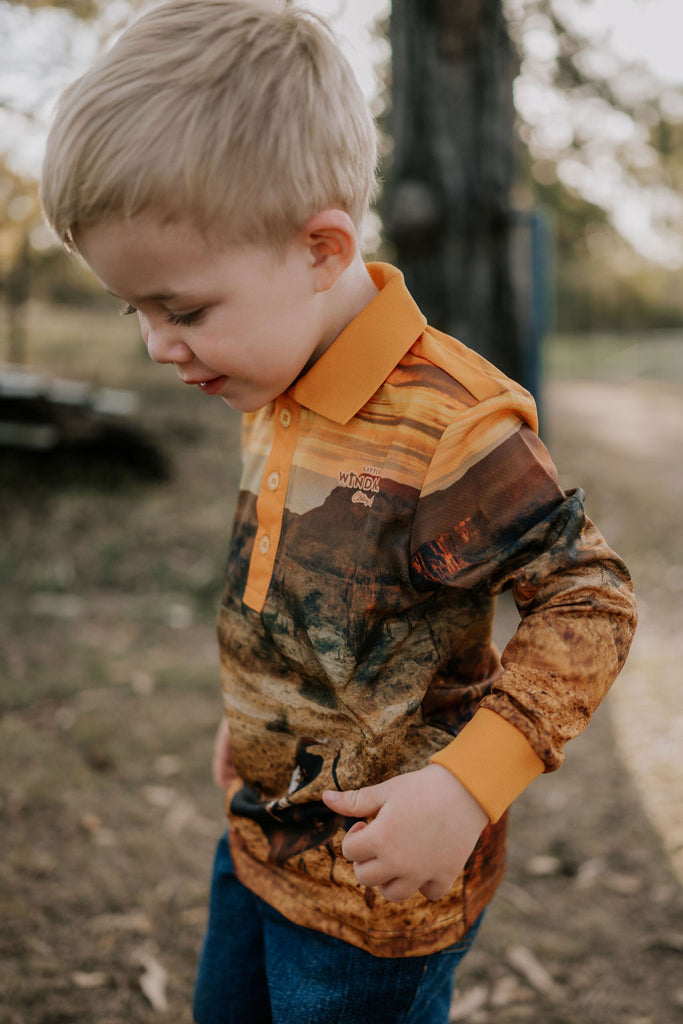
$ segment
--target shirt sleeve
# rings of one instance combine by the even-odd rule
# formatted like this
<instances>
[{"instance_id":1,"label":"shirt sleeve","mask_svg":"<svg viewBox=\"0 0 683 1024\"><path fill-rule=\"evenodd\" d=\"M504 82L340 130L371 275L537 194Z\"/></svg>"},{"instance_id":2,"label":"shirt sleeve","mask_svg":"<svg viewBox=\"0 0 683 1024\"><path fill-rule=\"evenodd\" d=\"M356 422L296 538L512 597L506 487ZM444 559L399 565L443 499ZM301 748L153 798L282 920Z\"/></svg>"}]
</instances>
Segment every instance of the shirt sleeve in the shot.
<instances>
[{"instance_id":1,"label":"shirt sleeve","mask_svg":"<svg viewBox=\"0 0 683 1024\"><path fill-rule=\"evenodd\" d=\"M428 476L416 519L411 567L416 587L449 586L476 596L511 589L522 621L502 654L502 672L472 718L450 744L431 758L455 774L495 822L523 789L541 772L554 770L562 763L565 743L582 731L624 664L636 624L635 602L628 570L584 513L582 491L563 492L549 454L533 430L511 415L504 430L499 421L495 443L485 444L490 434L485 419L477 420L473 430L483 444L468 436L466 465L460 464L458 429L446 433L442 443L451 447L450 474L443 471L450 459L441 450L437 485Z\"/></svg>"}]
</instances>

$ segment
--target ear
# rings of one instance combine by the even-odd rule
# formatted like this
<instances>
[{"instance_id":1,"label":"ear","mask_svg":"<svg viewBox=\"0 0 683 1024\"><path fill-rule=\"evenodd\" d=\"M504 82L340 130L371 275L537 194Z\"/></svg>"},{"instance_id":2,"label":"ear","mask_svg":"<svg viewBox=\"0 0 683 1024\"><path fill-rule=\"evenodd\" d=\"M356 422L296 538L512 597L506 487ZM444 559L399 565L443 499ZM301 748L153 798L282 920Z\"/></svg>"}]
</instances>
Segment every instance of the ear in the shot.
<instances>
[{"instance_id":1,"label":"ear","mask_svg":"<svg viewBox=\"0 0 683 1024\"><path fill-rule=\"evenodd\" d=\"M348 214L338 209L329 209L314 215L301 229L300 239L307 247L316 292L328 291L336 282L356 257L358 246L354 224Z\"/></svg>"}]
</instances>

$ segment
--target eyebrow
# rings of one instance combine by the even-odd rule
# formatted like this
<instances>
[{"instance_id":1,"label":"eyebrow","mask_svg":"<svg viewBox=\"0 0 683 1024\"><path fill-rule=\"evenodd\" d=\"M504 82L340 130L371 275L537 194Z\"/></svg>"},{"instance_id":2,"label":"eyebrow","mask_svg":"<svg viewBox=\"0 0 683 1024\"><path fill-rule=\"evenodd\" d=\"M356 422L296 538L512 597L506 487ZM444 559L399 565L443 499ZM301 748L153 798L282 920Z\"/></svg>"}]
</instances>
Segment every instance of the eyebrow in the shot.
<instances>
[{"instance_id":1,"label":"eyebrow","mask_svg":"<svg viewBox=\"0 0 683 1024\"><path fill-rule=\"evenodd\" d=\"M176 293L172 293L161 293L137 296L135 300L139 302L156 301L167 301L176 298ZM120 299L122 298L115 293L107 289L108 293L115 298Z\"/></svg>"}]
</instances>

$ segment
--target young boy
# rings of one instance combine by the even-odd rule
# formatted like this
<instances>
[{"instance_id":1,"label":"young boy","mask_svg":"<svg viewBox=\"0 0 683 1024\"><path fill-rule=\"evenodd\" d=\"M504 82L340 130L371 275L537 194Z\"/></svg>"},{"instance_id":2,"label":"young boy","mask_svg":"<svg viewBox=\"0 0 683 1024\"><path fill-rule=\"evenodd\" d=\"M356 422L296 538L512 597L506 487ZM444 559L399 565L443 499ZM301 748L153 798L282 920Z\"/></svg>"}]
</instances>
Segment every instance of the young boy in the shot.
<instances>
[{"instance_id":1,"label":"young boy","mask_svg":"<svg viewBox=\"0 0 683 1024\"><path fill-rule=\"evenodd\" d=\"M356 234L374 187L376 132L352 74L323 23L301 10L264 0L171 0L142 17L64 96L48 141L42 196L48 219L68 247L79 251L106 288L136 309L151 358L175 365L182 381L244 412L244 468L218 625L226 717L217 737L214 774L226 788L230 828L217 853L208 927L194 999L198 1024L446 1022L453 974L502 875L506 808L539 773L559 767L565 742L581 730L623 665L636 619L628 572L583 513L581 491L564 493L536 430L534 403L525 391L463 345L428 326L394 267L362 263ZM501 660L490 640L496 595L511 587L522 619Z\"/></svg>"}]
</instances>

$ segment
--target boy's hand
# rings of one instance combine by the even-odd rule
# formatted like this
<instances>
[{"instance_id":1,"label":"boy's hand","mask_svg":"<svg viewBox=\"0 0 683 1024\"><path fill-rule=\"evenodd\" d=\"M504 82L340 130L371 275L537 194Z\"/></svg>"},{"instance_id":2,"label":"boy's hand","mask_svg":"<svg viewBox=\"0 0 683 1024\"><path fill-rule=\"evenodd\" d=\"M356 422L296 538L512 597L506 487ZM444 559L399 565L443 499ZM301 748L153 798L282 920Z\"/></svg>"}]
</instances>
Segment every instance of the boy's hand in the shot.
<instances>
[{"instance_id":1,"label":"boy's hand","mask_svg":"<svg viewBox=\"0 0 683 1024\"><path fill-rule=\"evenodd\" d=\"M351 827L342 844L342 853L353 863L356 876L361 884L377 887L384 897L393 901L405 899L419 890L428 899L438 899L446 894L461 871L488 820L486 813L454 775L442 766L434 764L420 770L395 777L380 784L348 792L325 791L322 799L333 811L352 817L371 817L371 822L357 822Z\"/></svg>"},{"instance_id":2,"label":"boy's hand","mask_svg":"<svg viewBox=\"0 0 683 1024\"><path fill-rule=\"evenodd\" d=\"M238 777L232 758L232 753L230 735L227 721L224 716L220 723L215 737L212 761L212 773L214 782L219 788L227 789L233 780Z\"/></svg>"}]
</instances>

